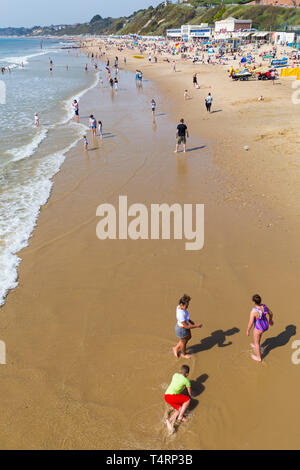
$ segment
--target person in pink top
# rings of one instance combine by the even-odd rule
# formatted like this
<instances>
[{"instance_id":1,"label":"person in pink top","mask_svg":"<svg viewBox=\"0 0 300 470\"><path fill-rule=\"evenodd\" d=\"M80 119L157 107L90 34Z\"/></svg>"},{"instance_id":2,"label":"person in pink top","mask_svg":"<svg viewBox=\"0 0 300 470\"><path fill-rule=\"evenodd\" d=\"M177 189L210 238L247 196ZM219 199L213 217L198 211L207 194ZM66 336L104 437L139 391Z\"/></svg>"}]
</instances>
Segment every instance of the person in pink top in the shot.
<instances>
[{"instance_id":1,"label":"person in pink top","mask_svg":"<svg viewBox=\"0 0 300 470\"><path fill-rule=\"evenodd\" d=\"M269 325L273 326L273 314L271 310L264 304L262 304L262 299L258 294L254 294L252 298L253 303L254 301L254 306L250 313L250 318L247 329L247 336L249 336L251 329L253 325L253 332L254 344L251 342L251 346L254 350L256 354L251 354L251 358L256 361L260 362L262 361L260 345L262 334L269 329ZM268 321L267 314L269 317L269 323Z\"/></svg>"}]
</instances>

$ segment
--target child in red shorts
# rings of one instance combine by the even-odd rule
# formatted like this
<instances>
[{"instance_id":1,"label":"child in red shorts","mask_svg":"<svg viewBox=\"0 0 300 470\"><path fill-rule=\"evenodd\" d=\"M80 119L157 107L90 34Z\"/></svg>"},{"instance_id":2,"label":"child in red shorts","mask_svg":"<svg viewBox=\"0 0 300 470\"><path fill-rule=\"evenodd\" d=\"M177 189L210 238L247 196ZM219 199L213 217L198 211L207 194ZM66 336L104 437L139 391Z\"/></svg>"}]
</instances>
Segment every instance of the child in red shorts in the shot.
<instances>
[{"instance_id":1,"label":"child in red shorts","mask_svg":"<svg viewBox=\"0 0 300 470\"><path fill-rule=\"evenodd\" d=\"M167 427L170 434L174 429L174 425L176 418L180 421L186 421L184 414L189 405L190 401L192 397L191 390L191 386L190 382L187 378L190 370L188 365L183 365L180 370L180 372L173 375L171 383L166 391L165 396L165 401L175 409L170 418L166 420ZM186 386L189 396L184 395L181 393Z\"/></svg>"}]
</instances>

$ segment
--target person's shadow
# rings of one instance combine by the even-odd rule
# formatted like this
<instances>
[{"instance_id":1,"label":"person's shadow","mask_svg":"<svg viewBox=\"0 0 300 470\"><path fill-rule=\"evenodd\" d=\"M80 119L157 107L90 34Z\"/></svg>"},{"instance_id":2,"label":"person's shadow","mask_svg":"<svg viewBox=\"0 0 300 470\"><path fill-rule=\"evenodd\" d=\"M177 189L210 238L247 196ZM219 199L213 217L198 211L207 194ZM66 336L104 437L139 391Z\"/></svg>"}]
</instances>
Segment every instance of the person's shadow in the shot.
<instances>
[{"instance_id":1,"label":"person's shadow","mask_svg":"<svg viewBox=\"0 0 300 470\"><path fill-rule=\"evenodd\" d=\"M275 337L273 337L267 338L261 346L263 350L262 354L262 358L264 358L274 349L285 345L289 342L290 338L296 334L296 326L294 325L289 325L287 326L286 326L285 330L280 333Z\"/></svg>"},{"instance_id":2,"label":"person's shadow","mask_svg":"<svg viewBox=\"0 0 300 470\"><path fill-rule=\"evenodd\" d=\"M199 400L195 398L198 397L204 392L205 388L206 387L202 384L208 379L209 376L205 373L204 373L195 380L191 380L190 382L191 384L192 398L188 408L187 414L188 414L194 410L197 406L199 402Z\"/></svg>"},{"instance_id":3,"label":"person's shadow","mask_svg":"<svg viewBox=\"0 0 300 470\"><path fill-rule=\"evenodd\" d=\"M215 346L222 347L231 346L232 342L225 343L226 337L237 333L241 330L235 327L234 327L226 331L220 330L213 331L210 336L202 339L200 343L192 345L187 348L187 352L190 354L193 354L213 348Z\"/></svg>"}]
</instances>

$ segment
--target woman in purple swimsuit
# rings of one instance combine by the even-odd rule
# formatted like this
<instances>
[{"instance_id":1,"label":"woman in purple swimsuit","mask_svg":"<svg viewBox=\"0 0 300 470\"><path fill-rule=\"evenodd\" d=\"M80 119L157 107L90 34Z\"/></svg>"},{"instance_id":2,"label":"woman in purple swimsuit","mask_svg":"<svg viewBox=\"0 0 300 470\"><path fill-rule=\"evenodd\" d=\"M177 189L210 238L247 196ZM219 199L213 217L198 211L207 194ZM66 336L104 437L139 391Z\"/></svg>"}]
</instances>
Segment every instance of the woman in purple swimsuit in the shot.
<instances>
[{"instance_id":1,"label":"woman in purple swimsuit","mask_svg":"<svg viewBox=\"0 0 300 470\"><path fill-rule=\"evenodd\" d=\"M269 308L264 304L261 303L261 298L257 293L251 298L254 303L254 307L251 311L250 318L247 330L247 336L248 336L253 325L253 332L254 344L251 342L251 346L254 350L256 354L252 354L251 357L255 361L262 362L260 345L261 339L263 333L269 329L269 325L273 326L273 314ZM269 315L269 321L268 323L267 315Z\"/></svg>"}]
</instances>

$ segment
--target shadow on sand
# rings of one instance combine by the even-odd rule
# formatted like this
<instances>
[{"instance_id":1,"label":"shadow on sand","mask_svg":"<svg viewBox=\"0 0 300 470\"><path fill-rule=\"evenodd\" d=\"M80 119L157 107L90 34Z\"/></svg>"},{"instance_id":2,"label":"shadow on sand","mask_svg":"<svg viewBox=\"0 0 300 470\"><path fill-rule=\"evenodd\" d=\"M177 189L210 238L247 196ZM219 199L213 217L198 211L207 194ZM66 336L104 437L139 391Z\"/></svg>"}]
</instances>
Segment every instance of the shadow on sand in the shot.
<instances>
[{"instance_id":1,"label":"shadow on sand","mask_svg":"<svg viewBox=\"0 0 300 470\"><path fill-rule=\"evenodd\" d=\"M187 348L187 352L190 354L194 354L199 352L208 350L216 346L220 347L224 347L228 346L232 344L232 342L225 343L227 337L235 334L240 331L238 328L234 327L226 331L221 330L217 330L211 333L210 337L203 338L199 344L195 344Z\"/></svg>"},{"instance_id":2,"label":"shadow on sand","mask_svg":"<svg viewBox=\"0 0 300 470\"><path fill-rule=\"evenodd\" d=\"M187 149L186 152L190 152L200 150L206 148L206 147L207 146L204 145L200 146L192 148Z\"/></svg>"},{"instance_id":3,"label":"shadow on sand","mask_svg":"<svg viewBox=\"0 0 300 470\"><path fill-rule=\"evenodd\" d=\"M204 373L196 379L190 381L191 385L191 389L193 398L192 398L187 411L187 415L191 413L197 406L199 402L199 400L195 398L198 397L203 393L205 389L204 382L209 378L208 374ZM188 395L187 390L183 390L185 391L181 393L185 394L183 395Z\"/></svg>"},{"instance_id":4,"label":"shadow on sand","mask_svg":"<svg viewBox=\"0 0 300 470\"><path fill-rule=\"evenodd\" d=\"M271 337L266 339L262 345L261 345L263 349L262 358L265 358L273 349L284 346L289 342L290 338L296 334L296 326L294 325L289 325L287 326L286 326L285 330L280 333L275 337Z\"/></svg>"}]
</instances>

